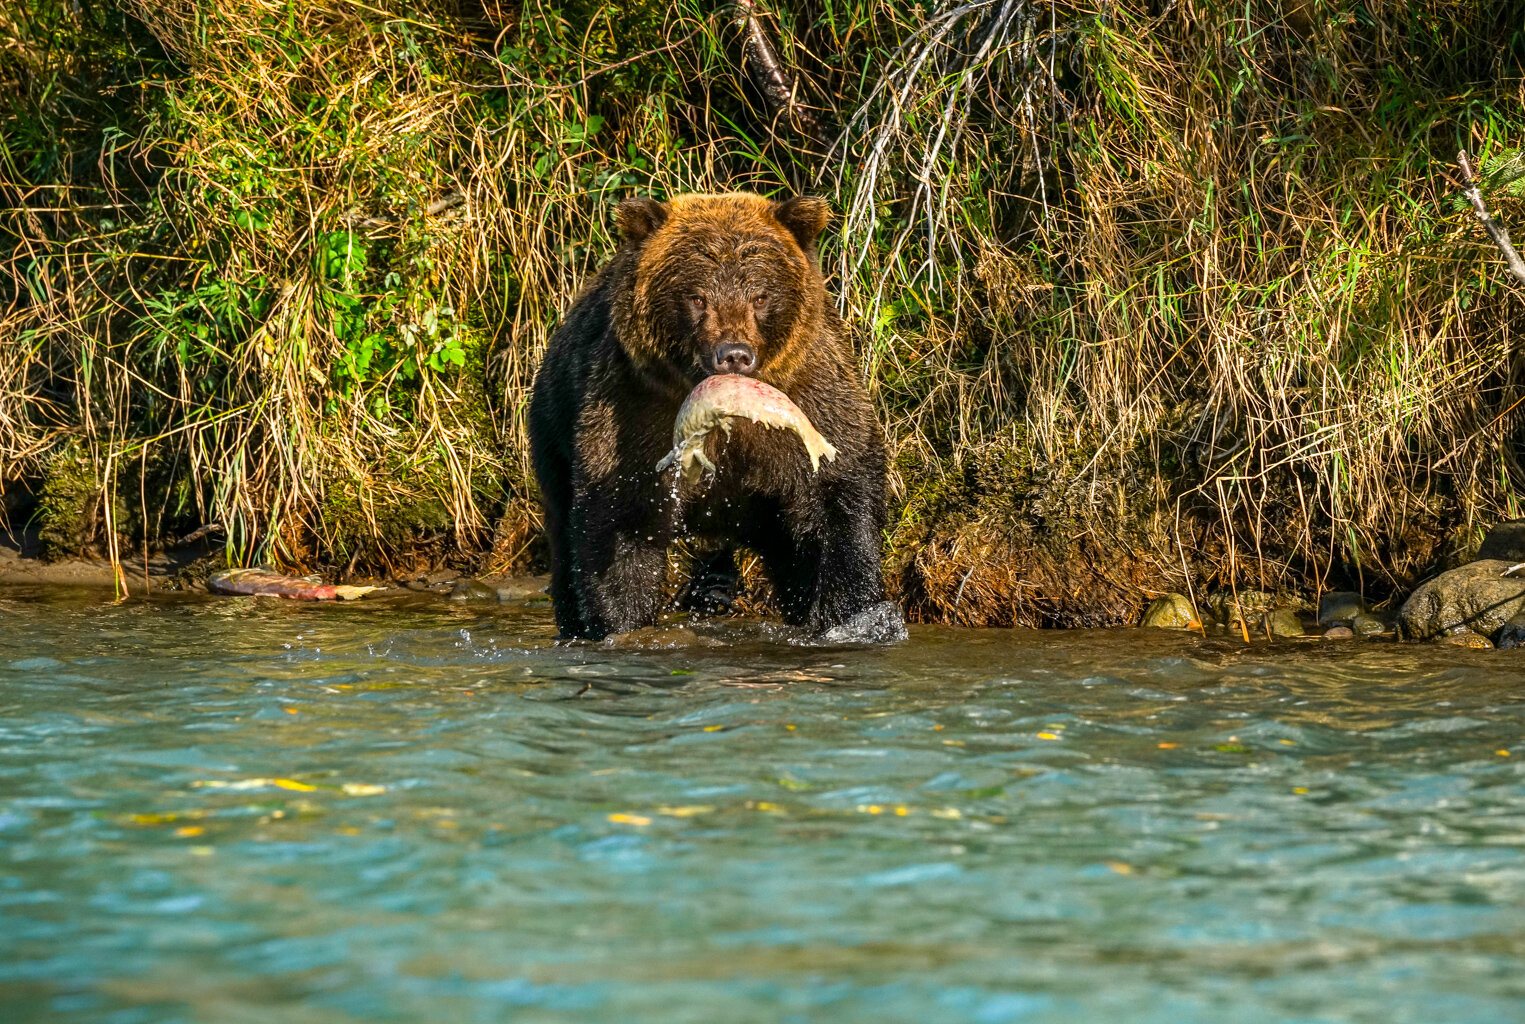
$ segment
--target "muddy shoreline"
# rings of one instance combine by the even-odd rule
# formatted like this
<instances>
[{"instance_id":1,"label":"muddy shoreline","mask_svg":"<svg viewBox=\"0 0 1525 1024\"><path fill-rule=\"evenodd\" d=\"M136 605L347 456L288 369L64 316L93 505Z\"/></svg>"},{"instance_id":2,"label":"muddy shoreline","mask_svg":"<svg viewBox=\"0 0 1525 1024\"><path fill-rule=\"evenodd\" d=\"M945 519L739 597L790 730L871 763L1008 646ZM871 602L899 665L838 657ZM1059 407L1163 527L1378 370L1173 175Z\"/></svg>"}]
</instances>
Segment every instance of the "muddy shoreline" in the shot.
<instances>
[{"instance_id":1,"label":"muddy shoreline","mask_svg":"<svg viewBox=\"0 0 1525 1024\"><path fill-rule=\"evenodd\" d=\"M1507 522L1492 528L1474 559L1423 581L1412 591L1373 605L1355 591L1328 591L1315 595L1240 589L1197 590L1186 594L1137 586L1128 588L1135 613L1100 613L1105 622L1072 623L1076 626L1149 627L1196 632L1203 636L1238 637L1246 642L1309 639L1423 640L1474 648L1525 646L1525 522ZM124 560L118 568L103 558L46 559L36 536L21 531L0 531L0 587L87 588L109 591L115 599L209 595L207 576L227 566L223 548L212 540ZM323 580L376 587L366 599L412 594L465 603L525 605L548 602L548 576L523 573L480 573L438 565L434 569L382 576L326 573ZM767 616L770 612L766 582L744 571L744 588L732 607L733 614ZM960 616L938 615L912 587L901 586L896 595L909 622L956 622Z\"/></svg>"}]
</instances>

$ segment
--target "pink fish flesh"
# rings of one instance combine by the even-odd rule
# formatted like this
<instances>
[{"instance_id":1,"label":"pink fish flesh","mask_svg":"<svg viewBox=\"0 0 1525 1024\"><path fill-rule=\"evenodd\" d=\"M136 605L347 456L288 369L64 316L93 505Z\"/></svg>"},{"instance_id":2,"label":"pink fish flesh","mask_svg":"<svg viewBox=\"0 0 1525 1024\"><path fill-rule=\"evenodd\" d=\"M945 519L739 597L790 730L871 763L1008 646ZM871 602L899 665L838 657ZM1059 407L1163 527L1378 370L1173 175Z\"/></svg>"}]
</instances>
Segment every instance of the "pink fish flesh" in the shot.
<instances>
[{"instance_id":1,"label":"pink fish flesh","mask_svg":"<svg viewBox=\"0 0 1525 1024\"><path fill-rule=\"evenodd\" d=\"M707 378L692 390L680 408L674 427L674 448L656 465L659 473L676 464L685 480L696 482L706 468L712 472L716 468L703 451L705 439L718 427L730 434L730 419L741 417L766 427L791 430L800 438L810 459L812 471L818 471L821 457L834 462L838 450L820 434L801 410L780 390L753 378L735 374L716 374Z\"/></svg>"}]
</instances>

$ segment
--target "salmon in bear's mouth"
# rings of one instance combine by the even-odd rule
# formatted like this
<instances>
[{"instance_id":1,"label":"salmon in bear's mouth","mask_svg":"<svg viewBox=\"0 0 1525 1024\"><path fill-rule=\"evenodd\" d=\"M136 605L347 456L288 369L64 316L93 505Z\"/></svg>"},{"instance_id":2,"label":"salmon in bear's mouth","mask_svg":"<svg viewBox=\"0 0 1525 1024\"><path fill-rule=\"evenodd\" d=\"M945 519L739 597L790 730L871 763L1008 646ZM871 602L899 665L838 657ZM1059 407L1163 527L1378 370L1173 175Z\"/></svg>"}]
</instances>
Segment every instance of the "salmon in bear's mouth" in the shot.
<instances>
[{"instance_id":1,"label":"salmon in bear's mouth","mask_svg":"<svg viewBox=\"0 0 1525 1024\"><path fill-rule=\"evenodd\" d=\"M704 441L718 426L729 434L731 419L741 417L766 427L791 430L800 438L810 459L812 471L818 471L821 458L834 462L838 450L818 432L803 412L781 391L756 379L736 374L715 374L706 378L690 392L680 409L674 425L674 448L656 466L658 473L676 465L685 481L698 482L705 469L713 472L715 468L703 451Z\"/></svg>"}]
</instances>

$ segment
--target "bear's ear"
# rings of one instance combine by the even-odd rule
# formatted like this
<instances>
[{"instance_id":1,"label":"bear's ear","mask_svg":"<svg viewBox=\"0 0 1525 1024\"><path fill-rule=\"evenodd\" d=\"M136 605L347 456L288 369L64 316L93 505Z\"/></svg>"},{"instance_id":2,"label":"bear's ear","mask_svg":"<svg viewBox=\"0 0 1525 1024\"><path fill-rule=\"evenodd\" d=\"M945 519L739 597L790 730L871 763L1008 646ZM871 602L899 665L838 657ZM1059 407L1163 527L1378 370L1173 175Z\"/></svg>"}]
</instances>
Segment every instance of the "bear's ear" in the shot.
<instances>
[{"instance_id":1,"label":"bear's ear","mask_svg":"<svg viewBox=\"0 0 1525 1024\"><path fill-rule=\"evenodd\" d=\"M807 254L813 254L819 236L830 219L830 210L826 201L818 197L802 196L782 201L775 206L773 212L776 219L793 235L800 246Z\"/></svg>"},{"instance_id":2,"label":"bear's ear","mask_svg":"<svg viewBox=\"0 0 1525 1024\"><path fill-rule=\"evenodd\" d=\"M617 206L615 216L617 227L624 240L633 243L639 243L663 225L668 218L668 209L664 204L647 197L636 197L623 200Z\"/></svg>"}]
</instances>

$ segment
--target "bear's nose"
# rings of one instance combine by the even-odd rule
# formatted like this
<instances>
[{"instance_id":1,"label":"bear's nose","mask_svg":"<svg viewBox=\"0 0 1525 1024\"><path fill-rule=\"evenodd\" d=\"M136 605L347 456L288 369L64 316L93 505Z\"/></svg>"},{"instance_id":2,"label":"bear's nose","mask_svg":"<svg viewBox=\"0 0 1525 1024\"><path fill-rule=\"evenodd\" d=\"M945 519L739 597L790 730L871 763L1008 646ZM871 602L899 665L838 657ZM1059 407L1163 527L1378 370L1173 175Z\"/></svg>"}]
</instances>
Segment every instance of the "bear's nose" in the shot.
<instances>
[{"instance_id":1,"label":"bear's nose","mask_svg":"<svg viewBox=\"0 0 1525 1024\"><path fill-rule=\"evenodd\" d=\"M716 346L713 353L716 373L749 374L755 366L756 362L754 349L749 344L731 342Z\"/></svg>"}]
</instances>

